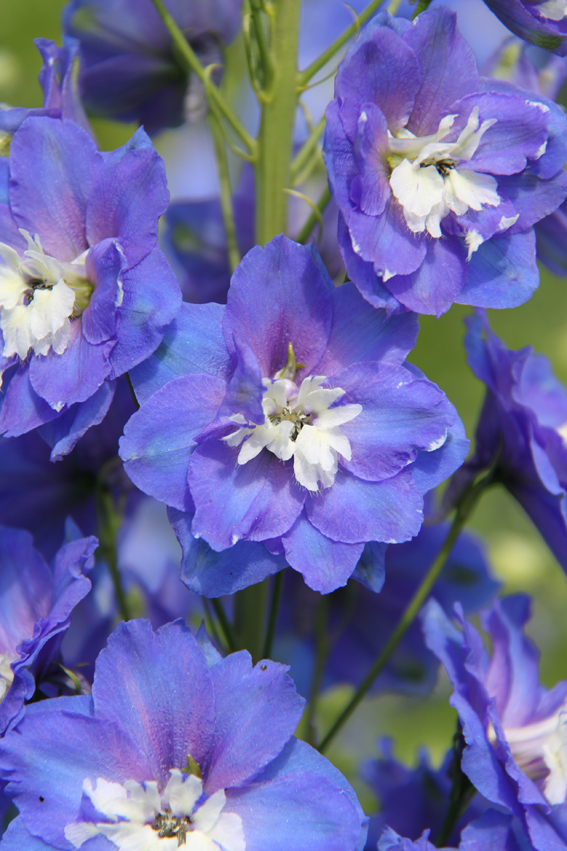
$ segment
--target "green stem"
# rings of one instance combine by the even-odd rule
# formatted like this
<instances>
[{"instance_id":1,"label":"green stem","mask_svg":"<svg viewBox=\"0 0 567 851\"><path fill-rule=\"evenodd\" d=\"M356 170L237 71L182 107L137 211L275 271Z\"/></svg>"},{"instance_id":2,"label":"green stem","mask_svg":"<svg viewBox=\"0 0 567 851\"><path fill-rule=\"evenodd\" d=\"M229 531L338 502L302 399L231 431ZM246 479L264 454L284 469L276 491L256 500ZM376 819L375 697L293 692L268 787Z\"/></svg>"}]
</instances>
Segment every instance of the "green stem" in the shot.
<instances>
[{"instance_id":1,"label":"green stem","mask_svg":"<svg viewBox=\"0 0 567 851\"><path fill-rule=\"evenodd\" d=\"M317 150L318 146L319 140L325 128L326 122L324 115L313 129L305 142L291 163L291 181L295 185L297 176L301 173L306 165Z\"/></svg>"},{"instance_id":2,"label":"green stem","mask_svg":"<svg viewBox=\"0 0 567 851\"><path fill-rule=\"evenodd\" d=\"M382 4L385 0L374 0L368 6L357 18L355 22L349 27L315 60L308 67L298 74L297 81L300 92L317 72L323 68L349 40L353 36L357 34L359 30L372 16Z\"/></svg>"},{"instance_id":3,"label":"green stem","mask_svg":"<svg viewBox=\"0 0 567 851\"><path fill-rule=\"evenodd\" d=\"M260 583L241 590L234 595L234 629L236 649L247 649L250 653L255 664L261 658L263 643L265 616L265 610L267 598L267 579Z\"/></svg>"},{"instance_id":4,"label":"green stem","mask_svg":"<svg viewBox=\"0 0 567 851\"><path fill-rule=\"evenodd\" d=\"M254 29L254 33L259 54L263 75L262 85L264 89L268 88L271 82L272 70L272 63L266 39L261 4L256 0L249 0L251 18Z\"/></svg>"},{"instance_id":5,"label":"green stem","mask_svg":"<svg viewBox=\"0 0 567 851\"><path fill-rule=\"evenodd\" d=\"M220 198L222 214L226 233L230 267L232 272L239 263L241 258L237 240L232 195L225 144L222 129L216 118L211 113L210 118L210 124L217 165L220 189Z\"/></svg>"},{"instance_id":6,"label":"green stem","mask_svg":"<svg viewBox=\"0 0 567 851\"><path fill-rule=\"evenodd\" d=\"M276 630L280 604L282 595L284 575L284 571L282 570L274 575L271 600L265 639L262 652L262 658L270 658L272 651Z\"/></svg>"},{"instance_id":7,"label":"green stem","mask_svg":"<svg viewBox=\"0 0 567 851\"><path fill-rule=\"evenodd\" d=\"M118 567L117 552L117 537L121 524L121 517L116 510L112 493L102 481L97 485L96 500L96 505L98 525L99 549L102 557L108 566L113 583L117 602L121 618L125 621L130 619L131 615L127 599L123 588L121 575Z\"/></svg>"},{"instance_id":8,"label":"green stem","mask_svg":"<svg viewBox=\"0 0 567 851\"><path fill-rule=\"evenodd\" d=\"M211 603L221 628L225 637L225 642L229 652L233 652L237 650L238 646L234 632L231 626L221 601L219 598L211 598Z\"/></svg>"},{"instance_id":9,"label":"green stem","mask_svg":"<svg viewBox=\"0 0 567 851\"><path fill-rule=\"evenodd\" d=\"M329 187L327 186L323 192L316 205L319 215L319 216L313 211L305 223L297 238L298 243L305 244L312 232L315 226L319 222L319 218L329 203L331 196Z\"/></svg>"},{"instance_id":10,"label":"green stem","mask_svg":"<svg viewBox=\"0 0 567 851\"><path fill-rule=\"evenodd\" d=\"M494 464L491 468L470 484L461 497L457 506L454 519L443 546L425 577L411 599L389 639L362 682L345 708L336 720L318 747L319 752L324 752L363 699L376 679L383 671L397 647L416 618L446 564L456 540L484 490L492 483L494 474Z\"/></svg>"},{"instance_id":11,"label":"green stem","mask_svg":"<svg viewBox=\"0 0 567 851\"><path fill-rule=\"evenodd\" d=\"M208 74L165 5L164 0L151 0L172 38L177 57L186 71L195 73L204 85L208 98L214 101L215 105L250 152L254 153L256 146L256 142L242 125L236 113L219 90L210 79Z\"/></svg>"},{"instance_id":12,"label":"green stem","mask_svg":"<svg viewBox=\"0 0 567 851\"><path fill-rule=\"evenodd\" d=\"M329 648L329 642L327 634L328 612L328 598L321 596L318 605L316 619L316 658L310 692L305 724L305 731L306 741L314 746L315 740L315 729L314 724L318 700L321 689Z\"/></svg>"},{"instance_id":13,"label":"green stem","mask_svg":"<svg viewBox=\"0 0 567 851\"><path fill-rule=\"evenodd\" d=\"M271 30L271 50L273 71L269 88L264 92L261 101L261 115L255 171L256 181L256 242L263 246L276 235L287 230L288 198L284 190L290 186L290 166L295 118L297 106L297 93L293 82L296 76L297 51L301 0L274 0L269 8L272 23Z\"/></svg>"},{"instance_id":14,"label":"green stem","mask_svg":"<svg viewBox=\"0 0 567 851\"><path fill-rule=\"evenodd\" d=\"M220 635L214 618L211 613L208 598L202 596L202 601L205 614L205 624L207 631L215 640L221 649L226 645Z\"/></svg>"}]
</instances>

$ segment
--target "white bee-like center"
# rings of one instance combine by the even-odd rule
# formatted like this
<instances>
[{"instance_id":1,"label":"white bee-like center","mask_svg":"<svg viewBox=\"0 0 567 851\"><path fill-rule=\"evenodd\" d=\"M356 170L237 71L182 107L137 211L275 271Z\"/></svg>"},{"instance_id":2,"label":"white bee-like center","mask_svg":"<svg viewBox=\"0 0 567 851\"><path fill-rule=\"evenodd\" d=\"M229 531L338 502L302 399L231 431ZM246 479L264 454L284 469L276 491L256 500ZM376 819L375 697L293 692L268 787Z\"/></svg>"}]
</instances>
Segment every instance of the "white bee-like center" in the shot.
<instances>
[{"instance_id":1,"label":"white bee-like center","mask_svg":"<svg viewBox=\"0 0 567 851\"><path fill-rule=\"evenodd\" d=\"M395 197L402 206L405 220L410 230L415 233L428 232L432 237L439 238L441 221L452 211L456 216L463 216L469 209L480 211L483 206L497 207L501 200L497 191L497 180L492 176L471 170L467 165L474 155L485 132L496 123L496 119L489 119L480 123L478 106L470 114L467 124L460 134L456 142L443 142L458 116L452 115L444 117L440 122L437 133L426 137L417 137L406 129L402 129L394 136L390 134L389 142L390 152L388 158L391 167L390 186Z\"/></svg>"},{"instance_id":2,"label":"white bee-like center","mask_svg":"<svg viewBox=\"0 0 567 851\"><path fill-rule=\"evenodd\" d=\"M193 774L186 776L178 769L171 769L169 782L160 794L155 780L146 782L126 781L123 785L98 778L94 786L88 778L83 782L83 791L90 799L94 807L107 820L96 822L75 822L65 827L65 837L76 849L92 838L102 834L121 851L132 851L139 848L145 851L174 851L180 847L193 851L245 851L246 846L241 818L237 814L223 812L226 802L225 792L220 790L204 800L202 780Z\"/></svg>"},{"instance_id":3,"label":"white bee-like center","mask_svg":"<svg viewBox=\"0 0 567 851\"><path fill-rule=\"evenodd\" d=\"M15 661L14 657L6 653L0 655L0 702L2 701L11 685L14 677L13 671L10 664Z\"/></svg>"},{"instance_id":4,"label":"white bee-like center","mask_svg":"<svg viewBox=\"0 0 567 851\"><path fill-rule=\"evenodd\" d=\"M72 318L80 315L88 303L93 287L86 279L85 265L86 251L71 263L61 262L45 253L37 236L33 240L27 232L21 230L29 245L22 258L11 246L0 242L0 256L4 262L0 266L0 325L4 341L2 355L6 358L17 356L22 360L26 358L31 348L35 354L46 355L51 349L57 354L63 354L69 342Z\"/></svg>"},{"instance_id":5,"label":"white bee-like center","mask_svg":"<svg viewBox=\"0 0 567 851\"><path fill-rule=\"evenodd\" d=\"M560 21L567 17L567 0L545 0L545 2L541 3L535 7L541 16L554 21Z\"/></svg>"},{"instance_id":6,"label":"white bee-like center","mask_svg":"<svg viewBox=\"0 0 567 851\"><path fill-rule=\"evenodd\" d=\"M242 415L234 415L231 419L242 427L223 439L231 446L242 445L238 457L238 464L244 465L258 455L263 449L267 449L284 462L294 458L294 475L299 484L314 492L332 486L338 467L338 458L352 459L350 442L340 427L360 414L362 407L358 403L332 407L346 392L339 388L328 389L321 386L327 379L323 376L311 376L303 380L300 387L288 378L264 379L265 389L262 404L265 419L262 425L250 425Z\"/></svg>"}]
</instances>

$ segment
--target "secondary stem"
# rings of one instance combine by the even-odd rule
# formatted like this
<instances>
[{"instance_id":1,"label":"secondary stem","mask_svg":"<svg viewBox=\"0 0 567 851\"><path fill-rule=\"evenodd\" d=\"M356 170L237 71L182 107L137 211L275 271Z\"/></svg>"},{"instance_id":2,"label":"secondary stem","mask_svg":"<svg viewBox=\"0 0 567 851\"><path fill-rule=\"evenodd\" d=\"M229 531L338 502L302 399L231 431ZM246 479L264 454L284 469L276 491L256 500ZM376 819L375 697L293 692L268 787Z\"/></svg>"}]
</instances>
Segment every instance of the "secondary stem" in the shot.
<instances>
[{"instance_id":1,"label":"secondary stem","mask_svg":"<svg viewBox=\"0 0 567 851\"><path fill-rule=\"evenodd\" d=\"M216 118L211 114L210 123L217 165L220 189L220 198L223 221L226 233L230 267L233 272L241 259L236 232L232 196L224 138L222 130Z\"/></svg>"},{"instance_id":2,"label":"secondary stem","mask_svg":"<svg viewBox=\"0 0 567 851\"><path fill-rule=\"evenodd\" d=\"M271 44L272 70L270 84L263 94L261 105L261 116L255 172L256 176L256 242L263 246L276 235L286 230L287 220L288 198L284 190L290 186L290 165L297 100L295 82L301 0L274 0L271 9Z\"/></svg>"},{"instance_id":3,"label":"secondary stem","mask_svg":"<svg viewBox=\"0 0 567 851\"><path fill-rule=\"evenodd\" d=\"M127 599L123 588L121 575L118 567L117 550L117 537L121 522L121 515L116 511L112 491L101 481L97 486L96 499L96 506L98 525L99 551L108 567L112 578L117 602L121 618L125 621L131 619L131 614Z\"/></svg>"},{"instance_id":4,"label":"secondary stem","mask_svg":"<svg viewBox=\"0 0 567 851\"><path fill-rule=\"evenodd\" d=\"M277 573L274 577L272 590L272 594L265 639L262 652L262 658L270 658L276 631L277 623L283 588L284 572L283 570Z\"/></svg>"},{"instance_id":5,"label":"secondary stem","mask_svg":"<svg viewBox=\"0 0 567 851\"><path fill-rule=\"evenodd\" d=\"M250 653L255 664L262 657L263 641L267 595L267 579L260 583L241 590L234 595L234 630L236 649L247 649Z\"/></svg>"},{"instance_id":6,"label":"secondary stem","mask_svg":"<svg viewBox=\"0 0 567 851\"><path fill-rule=\"evenodd\" d=\"M308 67L298 74L297 83L300 90L305 87L315 74L325 66L348 41L351 37L357 34L361 26L367 22L382 4L385 0L373 0L363 12L357 16L357 20L349 27L313 62Z\"/></svg>"},{"instance_id":7,"label":"secondary stem","mask_svg":"<svg viewBox=\"0 0 567 851\"><path fill-rule=\"evenodd\" d=\"M319 218L315 212L312 212L297 237L297 241L303 244L307 241L315 226L319 222ZM327 186L323 192L316 205L318 211L320 216L326 208L330 200L331 196L329 187Z\"/></svg>"},{"instance_id":8,"label":"secondary stem","mask_svg":"<svg viewBox=\"0 0 567 851\"><path fill-rule=\"evenodd\" d=\"M256 144L254 140L242 125L236 113L219 90L210 79L206 71L162 0L152 0L154 5L172 38L178 60L182 63L186 71L195 73L204 85L207 96L213 100L217 108L226 119L234 131L252 154L255 150Z\"/></svg>"},{"instance_id":9,"label":"secondary stem","mask_svg":"<svg viewBox=\"0 0 567 851\"><path fill-rule=\"evenodd\" d=\"M440 552L407 606L391 636L353 696L345 708L336 720L318 747L319 752L324 752L363 699L376 679L381 674L396 649L422 608L445 565L460 533L482 493L493 481L494 471L492 467L487 473L474 481L463 494L458 504L453 522Z\"/></svg>"}]
</instances>

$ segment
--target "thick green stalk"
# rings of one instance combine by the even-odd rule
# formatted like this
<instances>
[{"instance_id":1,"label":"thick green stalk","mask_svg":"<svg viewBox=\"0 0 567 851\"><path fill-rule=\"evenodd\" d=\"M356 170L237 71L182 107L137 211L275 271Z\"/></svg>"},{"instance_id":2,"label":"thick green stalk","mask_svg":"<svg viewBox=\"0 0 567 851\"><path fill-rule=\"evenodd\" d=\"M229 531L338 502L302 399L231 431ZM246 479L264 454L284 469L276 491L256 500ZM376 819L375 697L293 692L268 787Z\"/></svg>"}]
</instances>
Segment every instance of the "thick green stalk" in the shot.
<instances>
[{"instance_id":1,"label":"thick green stalk","mask_svg":"<svg viewBox=\"0 0 567 851\"><path fill-rule=\"evenodd\" d=\"M261 118L255 167L256 179L256 242L263 246L276 235L286 230L287 220L288 198L284 190L290 186L290 165L292 150L293 133L297 104L297 94L295 85L299 26L301 0L274 0L269 8L271 20L271 41L270 48L272 67L270 82L261 99Z\"/></svg>"},{"instance_id":2,"label":"thick green stalk","mask_svg":"<svg viewBox=\"0 0 567 851\"><path fill-rule=\"evenodd\" d=\"M282 595L283 588L284 570L277 572L274 577L272 589L272 594L265 639L262 652L262 658L270 658L272 651L277 625L279 611Z\"/></svg>"}]
</instances>

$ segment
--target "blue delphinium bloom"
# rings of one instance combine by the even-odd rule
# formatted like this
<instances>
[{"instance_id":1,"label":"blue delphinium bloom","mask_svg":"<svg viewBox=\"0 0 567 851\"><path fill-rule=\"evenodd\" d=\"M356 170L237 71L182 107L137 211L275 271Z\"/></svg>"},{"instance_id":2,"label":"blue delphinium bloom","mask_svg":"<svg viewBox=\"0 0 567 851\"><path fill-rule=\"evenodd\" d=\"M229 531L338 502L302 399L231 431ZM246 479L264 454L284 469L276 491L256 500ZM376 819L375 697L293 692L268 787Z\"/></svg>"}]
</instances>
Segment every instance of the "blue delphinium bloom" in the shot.
<instances>
[{"instance_id":1,"label":"blue delphinium bloom","mask_svg":"<svg viewBox=\"0 0 567 851\"><path fill-rule=\"evenodd\" d=\"M292 738L304 706L283 666L266 660L253 667L246 650L222 659L205 640L204 649L181 622L172 623L154 633L146 620L119 625L97 662L92 695L55 699L29 707L18 729L4 738L0 747L0 775L9 779L6 791L21 812L3 839L6 850L27 847L21 839L30 835L50 848L143 848L153 851L175 851L178 847L230 851L267 851L292 847L301 851L350 851L364 847L367 820L350 785L327 760L303 742Z\"/></svg>"},{"instance_id":2,"label":"blue delphinium bloom","mask_svg":"<svg viewBox=\"0 0 567 851\"><path fill-rule=\"evenodd\" d=\"M463 830L458 847L459 851L520 851L520 847L511 829L511 819L500 812L490 809L475 821L468 824ZM429 841L429 829L425 830L421 836L414 841L401 836L390 827L386 827L382 834L378 843L378 851L435 851L436 846Z\"/></svg>"},{"instance_id":3,"label":"blue delphinium bloom","mask_svg":"<svg viewBox=\"0 0 567 851\"><path fill-rule=\"evenodd\" d=\"M409 601L440 551L448 531L448 525L423 526L417 537L406 543L387 547L383 564L381 591L376 580L371 590L359 582L350 581L346 588L335 591L328 599L328 628L333 640L328 655L323 682L324 687L340 682L359 685L389 638ZM301 693L308 694L315 661L318 595L307 587L295 572L290 572L285 578L280 619L275 647L275 657L291 665L291 673ZM461 534L432 593L448 613L458 599L467 612L472 612L489 602L498 589L498 584L491 576L484 549L473 535ZM373 691L424 694L434 687L439 663L425 646L421 629L417 622L411 626L383 672L372 687ZM364 580L364 569L369 561L373 562L372 574L377 578L377 545L367 545L354 577Z\"/></svg>"},{"instance_id":4,"label":"blue delphinium bloom","mask_svg":"<svg viewBox=\"0 0 567 851\"><path fill-rule=\"evenodd\" d=\"M440 315L454 303L501 308L523 304L538 285L533 224L556 209L566 196L567 120L557 105L543 97L520 90L507 83L480 77L472 50L457 30L455 15L442 7L422 13L412 24L380 13L364 30L341 65L336 77L335 98L327 108L326 160L332 192L340 208L339 239L347 271L366 299L376 306Z\"/></svg>"},{"instance_id":5,"label":"blue delphinium bloom","mask_svg":"<svg viewBox=\"0 0 567 851\"><path fill-rule=\"evenodd\" d=\"M527 347L518 351L509 350L492 331L485 316L479 313L465 320L468 330L465 341L469 363L475 374L486 386L486 394L477 429L475 453L454 476L444 497L446 505L450 505L479 472L493 466L493 480L502 484L521 505L533 522L563 568L567 571L567 444L565 438L565 426L567 422L567 390L555 376L548 359Z\"/></svg>"},{"instance_id":6,"label":"blue delphinium bloom","mask_svg":"<svg viewBox=\"0 0 567 851\"><path fill-rule=\"evenodd\" d=\"M13 438L48 423L53 461L68 453L89 427L100 422L109 408L116 385L115 379L149 356L161 342L164 330L177 312L181 297L175 277L156 242L158 219L168 206L164 164L141 129L125 146L105 155L99 152L88 133L72 121L29 116L15 133L10 146L10 179L8 204L0 204L0 371L3 375L3 390L0 400L0 433Z\"/></svg>"},{"instance_id":7,"label":"blue delphinium bloom","mask_svg":"<svg viewBox=\"0 0 567 851\"><path fill-rule=\"evenodd\" d=\"M233 274L227 305L184 305L157 354L131 374L142 407L128 422L119 448L127 472L138 487L172 507L171 517L184 551L183 577L192 590L211 596L227 594L265 578L288 563L302 573L309 586L325 593L345 584L356 567L367 541L400 542L417 535L423 520L423 494L445 479L462 461L468 448L462 424L444 394L404 359L416 341L417 319L414 315L387 316L370 308L351 284L334 288L315 248L299 245L282 236L249 252Z\"/></svg>"},{"instance_id":8,"label":"blue delphinium bloom","mask_svg":"<svg viewBox=\"0 0 567 851\"><path fill-rule=\"evenodd\" d=\"M457 628L433 599L427 604L423 620L426 642L444 666L454 689L450 702L459 714L466 744L462 760L462 769L483 796L520 819L534 847L540 851L567 847L552 826L548 817L554 808L564 803L567 792L567 681L561 682L549 691L540 686L537 650L522 630L530 615L530 601L523 594L492 603L492 607L481 613L481 622L492 641L492 655L488 653L480 635L456 607Z\"/></svg>"},{"instance_id":9,"label":"blue delphinium bloom","mask_svg":"<svg viewBox=\"0 0 567 851\"><path fill-rule=\"evenodd\" d=\"M32 698L36 688L48 675L51 664L56 656L75 607L89 592L91 584L84 572L97 545L96 537L79 539L66 544L57 552L51 569L34 546L31 535L26 531L0 527L0 736L23 716L24 701Z\"/></svg>"},{"instance_id":10,"label":"blue delphinium bloom","mask_svg":"<svg viewBox=\"0 0 567 851\"><path fill-rule=\"evenodd\" d=\"M151 0L71 0L64 12L63 24L65 33L79 40L82 60L81 89L86 107L90 112L116 120L137 121L151 134L164 128L181 124L189 108L188 75L176 56L172 38ZM204 65L218 62L221 57L221 43L230 43L240 29L242 0L166 0L165 5Z\"/></svg>"},{"instance_id":11,"label":"blue delphinium bloom","mask_svg":"<svg viewBox=\"0 0 567 851\"><path fill-rule=\"evenodd\" d=\"M485 0L486 4L509 29L518 36L531 43L563 56L567 55L567 2L563 0Z\"/></svg>"}]
</instances>

